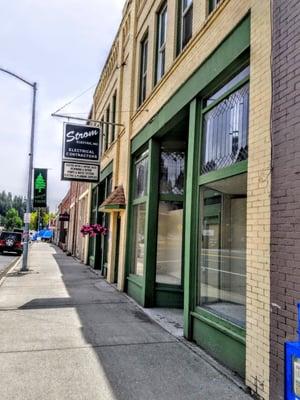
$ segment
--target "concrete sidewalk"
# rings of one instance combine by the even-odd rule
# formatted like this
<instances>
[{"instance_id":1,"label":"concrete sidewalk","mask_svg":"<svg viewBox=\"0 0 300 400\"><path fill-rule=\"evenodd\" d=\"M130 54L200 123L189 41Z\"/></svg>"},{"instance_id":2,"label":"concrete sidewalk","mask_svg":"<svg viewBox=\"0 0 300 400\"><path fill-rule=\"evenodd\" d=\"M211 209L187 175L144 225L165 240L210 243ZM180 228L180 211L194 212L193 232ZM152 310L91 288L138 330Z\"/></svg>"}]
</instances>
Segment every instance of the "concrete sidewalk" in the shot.
<instances>
[{"instance_id":1,"label":"concrete sidewalk","mask_svg":"<svg viewBox=\"0 0 300 400\"><path fill-rule=\"evenodd\" d=\"M30 272L26 274L10 273L0 288L0 380L1 400L76 400L202 400L211 399L228 400L249 399L251 398L224 376L155 323L126 297L94 274L85 266L77 262L49 244L37 243L30 250Z\"/></svg>"}]
</instances>

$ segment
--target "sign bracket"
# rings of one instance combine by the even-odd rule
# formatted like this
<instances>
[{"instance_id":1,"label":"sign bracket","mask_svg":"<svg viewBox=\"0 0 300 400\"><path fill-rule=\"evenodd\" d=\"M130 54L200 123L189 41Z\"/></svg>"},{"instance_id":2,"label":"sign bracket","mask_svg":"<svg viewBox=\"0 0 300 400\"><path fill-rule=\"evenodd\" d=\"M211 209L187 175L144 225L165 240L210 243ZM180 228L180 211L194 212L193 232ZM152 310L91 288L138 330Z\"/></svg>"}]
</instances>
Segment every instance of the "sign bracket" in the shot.
<instances>
[{"instance_id":1,"label":"sign bracket","mask_svg":"<svg viewBox=\"0 0 300 400\"><path fill-rule=\"evenodd\" d=\"M116 123L109 122L96 120L83 118L79 117L75 117L67 115L55 113L52 113L51 116L54 117L65 118L70 119L87 122L91 122L100 125L106 125L119 126L124 128L125 127L124 124Z\"/></svg>"}]
</instances>

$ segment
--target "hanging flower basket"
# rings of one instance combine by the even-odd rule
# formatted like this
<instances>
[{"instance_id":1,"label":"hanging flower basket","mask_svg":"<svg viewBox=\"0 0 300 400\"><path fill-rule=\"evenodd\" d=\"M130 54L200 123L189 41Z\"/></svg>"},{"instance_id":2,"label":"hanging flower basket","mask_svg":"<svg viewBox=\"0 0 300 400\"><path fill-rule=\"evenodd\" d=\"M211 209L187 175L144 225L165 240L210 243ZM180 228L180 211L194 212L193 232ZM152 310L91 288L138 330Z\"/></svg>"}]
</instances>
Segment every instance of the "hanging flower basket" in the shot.
<instances>
[{"instance_id":1,"label":"hanging flower basket","mask_svg":"<svg viewBox=\"0 0 300 400\"><path fill-rule=\"evenodd\" d=\"M90 237L94 237L97 235L105 235L108 233L108 229L99 224L89 224L87 225L83 225L80 230L81 234L84 236L88 235Z\"/></svg>"}]
</instances>

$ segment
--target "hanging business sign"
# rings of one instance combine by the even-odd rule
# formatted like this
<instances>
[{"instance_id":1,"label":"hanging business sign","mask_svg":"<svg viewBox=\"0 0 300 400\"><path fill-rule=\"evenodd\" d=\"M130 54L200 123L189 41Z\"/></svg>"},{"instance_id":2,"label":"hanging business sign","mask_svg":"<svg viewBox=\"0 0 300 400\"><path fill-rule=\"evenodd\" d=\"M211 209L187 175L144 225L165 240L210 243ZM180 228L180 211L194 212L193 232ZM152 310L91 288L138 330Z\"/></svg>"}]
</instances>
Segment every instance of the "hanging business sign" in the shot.
<instances>
[{"instance_id":1,"label":"hanging business sign","mask_svg":"<svg viewBox=\"0 0 300 400\"><path fill-rule=\"evenodd\" d=\"M69 213L65 212L64 213L60 213L59 216L59 221L69 222L68 221L70 220L70 216Z\"/></svg>"},{"instance_id":2,"label":"hanging business sign","mask_svg":"<svg viewBox=\"0 0 300 400\"><path fill-rule=\"evenodd\" d=\"M38 208L39 208L47 207L47 169L34 168L34 192L33 203L33 207Z\"/></svg>"},{"instance_id":3,"label":"hanging business sign","mask_svg":"<svg viewBox=\"0 0 300 400\"><path fill-rule=\"evenodd\" d=\"M64 161L62 163L62 180L75 181L94 182L94 183L99 181L99 165L87 163L80 163Z\"/></svg>"},{"instance_id":4,"label":"hanging business sign","mask_svg":"<svg viewBox=\"0 0 300 400\"><path fill-rule=\"evenodd\" d=\"M63 150L63 161L68 160L79 161L93 163L99 163L100 159L100 128L95 127L87 125L81 125L66 123L64 125Z\"/></svg>"}]
</instances>

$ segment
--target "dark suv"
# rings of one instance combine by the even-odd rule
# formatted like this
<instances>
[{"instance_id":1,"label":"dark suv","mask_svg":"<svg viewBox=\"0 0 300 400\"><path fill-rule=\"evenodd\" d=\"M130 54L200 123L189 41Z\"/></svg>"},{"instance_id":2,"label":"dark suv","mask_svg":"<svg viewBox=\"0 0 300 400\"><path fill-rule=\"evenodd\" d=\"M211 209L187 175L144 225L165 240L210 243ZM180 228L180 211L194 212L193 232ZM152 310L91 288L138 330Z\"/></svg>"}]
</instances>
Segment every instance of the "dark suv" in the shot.
<instances>
[{"instance_id":1,"label":"dark suv","mask_svg":"<svg viewBox=\"0 0 300 400\"><path fill-rule=\"evenodd\" d=\"M20 255L23 251L22 236L22 234L17 232L12 232L4 231L0 233L0 254L4 252L5 251L10 252L14 252Z\"/></svg>"}]
</instances>

